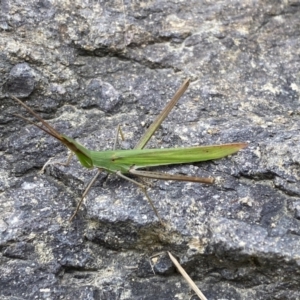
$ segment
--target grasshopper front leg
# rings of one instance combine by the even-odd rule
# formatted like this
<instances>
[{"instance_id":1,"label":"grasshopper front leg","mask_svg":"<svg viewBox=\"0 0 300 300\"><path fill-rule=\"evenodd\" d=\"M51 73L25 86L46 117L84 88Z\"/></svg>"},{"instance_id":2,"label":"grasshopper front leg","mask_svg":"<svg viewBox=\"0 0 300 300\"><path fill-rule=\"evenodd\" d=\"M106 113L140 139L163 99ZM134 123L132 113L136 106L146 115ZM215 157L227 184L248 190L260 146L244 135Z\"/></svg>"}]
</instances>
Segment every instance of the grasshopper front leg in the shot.
<instances>
[{"instance_id":1,"label":"grasshopper front leg","mask_svg":"<svg viewBox=\"0 0 300 300\"><path fill-rule=\"evenodd\" d=\"M90 181L83 194L82 195L82 196L74 212L70 218L69 219L70 223L72 221L78 212L81 205L85 197L88 193L90 189L95 182L102 170L103 169L98 169L98 171L91 181Z\"/></svg>"},{"instance_id":2,"label":"grasshopper front leg","mask_svg":"<svg viewBox=\"0 0 300 300\"><path fill-rule=\"evenodd\" d=\"M70 223L72 221L78 212L81 205L85 197L88 193L91 188L102 171L101 167L100 169L99 167L98 170L96 174L89 183L84 191L80 200L74 212L70 218L69 219ZM116 148L116 146L118 142L118 135L120 134L122 140L124 140L124 136L122 131L121 128L120 123L117 127L114 144L113 149L114 151Z\"/></svg>"}]
</instances>

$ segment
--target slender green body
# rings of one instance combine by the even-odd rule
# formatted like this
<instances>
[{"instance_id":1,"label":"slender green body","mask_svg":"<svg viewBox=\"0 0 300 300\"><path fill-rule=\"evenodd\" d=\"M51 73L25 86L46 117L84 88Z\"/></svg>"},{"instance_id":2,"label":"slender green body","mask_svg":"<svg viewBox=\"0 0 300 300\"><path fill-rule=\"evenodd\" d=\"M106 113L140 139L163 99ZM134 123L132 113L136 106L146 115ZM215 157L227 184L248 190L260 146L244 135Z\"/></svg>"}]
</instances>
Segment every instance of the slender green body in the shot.
<instances>
[{"instance_id":1,"label":"slender green body","mask_svg":"<svg viewBox=\"0 0 300 300\"><path fill-rule=\"evenodd\" d=\"M189 163L218 159L234 153L245 147L247 143L237 143L217 145L207 146L199 146L184 148L147 149L142 149L124 150L98 151L89 150L73 139L65 135L58 132L40 117L25 104L20 100L13 96L11 96L37 118L41 121L44 127L37 124L19 115L18 116L33 124L39 128L60 141L74 153L84 167L91 168L95 167L100 169L104 169L109 172L113 173L120 172L124 174L129 173L132 169L136 169L157 166L174 164Z\"/></svg>"},{"instance_id":2,"label":"slender green body","mask_svg":"<svg viewBox=\"0 0 300 300\"><path fill-rule=\"evenodd\" d=\"M61 134L52 127L20 100L13 96L11 96L39 120L41 121L43 126L41 126L19 115L18 116L33 124L39 128L60 141L74 153L84 167L91 168L96 167L113 173L120 172L124 174L129 173L132 169L136 169L157 166L175 164L198 162L221 158L234 153L245 147L247 143L237 143L207 146L199 146L183 148L148 149L142 149L124 150L94 151L88 149L73 139L63 134Z\"/></svg>"},{"instance_id":3,"label":"slender green body","mask_svg":"<svg viewBox=\"0 0 300 300\"><path fill-rule=\"evenodd\" d=\"M135 168L135 169L158 166L175 164L190 163L204 161L221 158L227 155L234 153L240 149L240 145L236 145L236 147L232 144L225 145L207 146L203 146L183 148L150 149L138 150L129 150L107 151L103 152L91 151L90 154L95 167L103 168L109 171L120 171L123 173L129 173L130 168Z\"/></svg>"},{"instance_id":4,"label":"slender green body","mask_svg":"<svg viewBox=\"0 0 300 300\"><path fill-rule=\"evenodd\" d=\"M83 199L94 182L102 169L108 172L113 173L136 184L142 189L158 218L162 221L159 215L146 191L145 186L123 175L128 173L134 175L165 180L172 180L187 181L203 183L213 183L213 178L205 178L155 172L144 171L139 169L150 167L175 164L190 163L218 159L234 153L247 146L247 143L237 143L207 146L198 146L183 148L151 149L143 149L148 141L156 130L172 109L189 85L189 80L187 79L178 90L170 101L142 137L133 150L92 151L88 149L68 136L61 134L46 122L29 107L15 96L10 96L21 105L37 119L41 122L41 126L20 115L16 115L34 125L61 142L75 154L82 165L87 168L91 168L95 167L100 170L87 187L71 219L75 216Z\"/></svg>"},{"instance_id":5,"label":"slender green body","mask_svg":"<svg viewBox=\"0 0 300 300\"><path fill-rule=\"evenodd\" d=\"M183 148L144 149L142 150L119 150L97 151L93 151L86 148L73 139L63 135L63 138L76 148L74 152L83 166L89 168L96 167L113 173L119 171L124 174L129 173L132 168L135 169L158 166L175 164L190 163L204 161L221 158L236 152L247 145L243 143L227 144L207 146L198 146Z\"/></svg>"}]
</instances>

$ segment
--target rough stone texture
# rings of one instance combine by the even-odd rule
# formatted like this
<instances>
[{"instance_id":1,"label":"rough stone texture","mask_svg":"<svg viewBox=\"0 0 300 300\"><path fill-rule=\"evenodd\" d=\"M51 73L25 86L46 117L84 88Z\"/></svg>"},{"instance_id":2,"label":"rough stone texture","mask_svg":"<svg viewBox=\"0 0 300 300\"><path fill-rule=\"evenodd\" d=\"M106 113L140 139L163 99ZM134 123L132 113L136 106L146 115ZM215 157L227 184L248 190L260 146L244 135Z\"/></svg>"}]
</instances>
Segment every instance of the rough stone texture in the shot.
<instances>
[{"instance_id":1,"label":"rough stone texture","mask_svg":"<svg viewBox=\"0 0 300 300\"><path fill-rule=\"evenodd\" d=\"M5 1L1 4L0 33L1 106L0 181L0 299L196 299L184 280L174 269L163 252L167 250L175 255L208 299L299 299L300 261L300 142L299 100L300 82L300 1L124 1L124 7L121 1ZM162 228L140 191L129 182L102 174L73 223L67 222L85 186L94 173L83 169L74 159L71 166L49 165L42 176L38 172L48 159L61 160L68 154L62 145L36 128L12 115L24 111L6 96L8 92L20 97L58 130L77 139L89 148L108 149L112 148L116 124L122 124L128 147L133 145L187 76L193 79L190 87L148 146L163 147L224 143L240 141L249 142L249 147L236 155L216 161L198 164L160 168L169 172L216 177L216 185L208 186L190 183L155 181L149 192L168 228Z\"/></svg>"}]
</instances>

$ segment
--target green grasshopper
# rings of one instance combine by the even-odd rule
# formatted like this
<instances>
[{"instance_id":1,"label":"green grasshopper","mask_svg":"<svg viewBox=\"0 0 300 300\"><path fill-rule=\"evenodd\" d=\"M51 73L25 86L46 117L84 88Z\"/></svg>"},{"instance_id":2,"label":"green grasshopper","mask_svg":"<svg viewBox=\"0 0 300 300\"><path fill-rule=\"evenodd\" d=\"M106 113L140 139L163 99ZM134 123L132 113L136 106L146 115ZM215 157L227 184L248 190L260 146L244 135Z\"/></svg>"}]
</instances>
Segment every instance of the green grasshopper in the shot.
<instances>
[{"instance_id":1,"label":"green grasshopper","mask_svg":"<svg viewBox=\"0 0 300 300\"><path fill-rule=\"evenodd\" d=\"M183 148L149 149L143 149L153 134L167 116L189 85L189 79L187 79L178 90L173 97L160 114L146 131L133 150L122 150L96 151L90 150L66 135L60 133L52 127L23 102L14 96L10 96L21 105L38 120L43 124L41 125L37 124L26 118L20 115L15 115L32 124L58 140L71 150L71 153L76 155L81 165L87 168L98 168L98 172L89 184L83 194L75 211L69 220L72 220L78 211L81 204L84 198L102 170L115 174L137 185L141 188L161 223L163 223L147 192L146 186L126 176L126 174L164 180L171 180L186 181L210 184L214 182L214 178L205 178L180 175L175 175L159 172L152 172L139 169L157 166L176 164L189 163L218 159L234 153L247 146L247 143L236 143L206 146L198 146Z\"/></svg>"}]
</instances>

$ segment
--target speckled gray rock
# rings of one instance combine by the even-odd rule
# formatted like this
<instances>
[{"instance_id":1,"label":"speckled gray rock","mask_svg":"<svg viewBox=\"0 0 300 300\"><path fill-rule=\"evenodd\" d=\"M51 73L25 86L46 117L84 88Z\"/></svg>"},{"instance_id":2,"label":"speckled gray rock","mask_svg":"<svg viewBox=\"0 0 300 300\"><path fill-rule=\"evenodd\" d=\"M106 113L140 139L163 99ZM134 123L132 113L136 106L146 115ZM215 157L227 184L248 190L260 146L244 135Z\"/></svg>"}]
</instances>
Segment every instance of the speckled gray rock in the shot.
<instances>
[{"instance_id":1,"label":"speckled gray rock","mask_svg":"<svg viewBox=\"0 0 300 300\"><path fill-rule=\"evenodd\" d=\"M187 284L168 261L164 251L170 251L175 255L208 299L299 299L300 215L299 183L300 169L300 123L299 118L300 70L299 1L215 1L211 2L185 1L124 2L120 1L45 1L31 2L1 1L0 42L1 90L0 141L0 299L196 299ZM231 157L211 162L163 168L157 170L199 176L214 176L217 183L211 186L190 183L153 181L149 193L167 226L162 228L141 192L129 182L103 173L87 197L85 203L72 223L68 222L85 187L96 171L85 170L73 159L71 166L49 165L43 175L38 172L48 160L63 161L67 154L66 149L51 137L12 115L25 111L8 98L8 93L18 96L61 132L76 139L91 149L111 149L117 124L121 124L127 141L126 148L133 145L187 76L191 78L191 85L176 107L149 143L148 147L169 147L225 143L241 141L249 143L249 147Z\"/></svg>"},{"instance_id":2,"label":"speckled gray rock","mask_svg":"<svg viewBox=\"0 0 300 300\"><path fill-rule=\"evenodd\" d=\"M38 80L36 72L26 63L19 63L12 68L6 81L4 86L3 93L11 93L16 96L19 97L26 97L30 95L34 89L37 81Z\"/></svg>"}]
</instances>

